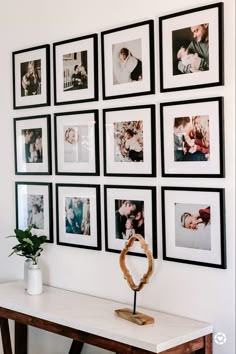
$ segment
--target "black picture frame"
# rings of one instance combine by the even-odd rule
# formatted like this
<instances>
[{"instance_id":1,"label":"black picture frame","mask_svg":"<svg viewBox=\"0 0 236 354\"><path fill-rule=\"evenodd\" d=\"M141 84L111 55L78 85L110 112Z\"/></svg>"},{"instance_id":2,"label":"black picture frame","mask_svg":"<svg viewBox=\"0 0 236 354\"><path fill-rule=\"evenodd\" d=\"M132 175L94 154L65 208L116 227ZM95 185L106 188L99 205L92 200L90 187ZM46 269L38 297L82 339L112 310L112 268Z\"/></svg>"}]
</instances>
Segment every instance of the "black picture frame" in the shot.
<instances>
[{"instance_id":1,"label":"black picture frame","mask_svg":"<svg viewBox=\"0 0 236 354\"><path fill-rule=\"evenodd\" d=\"M99 175L100 168L99 167L99 129L98 110L88 110L84 111L79 111L55 113L54 115L55 155L55 163L56 175ZM71 136L72 133L74 137Z\"/></svg>"},{"instance_id":2,"label":"black picture frame","mask_svg":"<svg viewBox=\"0 0 236 354\"><path fill-rule=\"evenodd\" d=\"M161 153L162 177L188 177L195 178L199 177L208 178L223 178L225 174L224 157L224 101L223 97L213 97L209 98L160 103L160 109Z\"/></svg>"},{"instance_id":3,"label":"black picture frame","mask_svg":"<svg viewBox=\"0 0 236 354\"><path fill-rule=\"evenodd\" d=\"M14 126L14 136L15 170L15 175L51 175L52 171L51 160L51 116L47 114L46 115L42 115L26 117L14 118L13 122Z\"/></svg>"},{"instance_id":4,"label":"black picture frame","mask_svg":"<svg viewBox=\"0 0 236 354\"><path fill-rule=\"evenodd\" d=\"M12 54L13 82L13 109L33 108L45 106L50 106L50 44L43 45L15 51Z\"/></svg>"},{"instance_id":5,"label":"black picture frame","mask_svg":"<svg viewBox=\"0 0 236 354\"><path fill-rule=\"evenodd\" d=\"M223 3L220 2L167 15L159 18L159 39L160 61L160 91L164 92L193 89L223 85L224 83L224 65L223 60L224 56L223 39L224 34L223 21ZM188 52L183 50L179 51L182 48L188 49Z\"/></svg>"},{"instance_id":6,"label":"black picture frame","mask_svg":"<svg viewBox=\"0 0 236 354\"><path fill-rule=\"evenodd\" d=\"M38 182L15 182L15 195L16 217L16 228L22 229L26 229L29 225L33 225L32 232L39 236L43 235L47 236L46 242L53 243L53 235L52 194L52 183Z\"/></svg>"},{"instance_id":7,"label":"black picture frame","mask_svg":"<svg viewBox=\"0 0 236 354\"><path fill-rule=\"evenodd\" d=\"M56 214L57 236L57 244L63 246L68 246L94 250L101 250L101 227L100 222L101 218L100 211L100 185L92 184L58 184L56 186ZM73 214L73 221L71 215L71 214Z\"/></svg>"},{"instance_id":8,"label":"black picture frame","mask_svg":"<svg viewBox=\"0 0 236 354\"><path fill-rule=\"evenodd\" d=\"M138 186L104 185L104 201L105 223L105 250L108 252L120 253L124 247L127 240L131 236L136 233L141 234L149 246L149 248L153 255L153 258L157 258L157 235L156 212L156 187L150 186ZM135 256L146 257L140 246L139 242L136 242L132 250L127 253ZM129 224L130 230L124 226L128 220L132 219L133 228ZM123 214L119 211L120 207L125 210L125 214ZM128 218L128 215L133 217ZM113 213L114 218L111 217Z\"/></svg>"},{"instance_id":9,"label":"black picture frame","mask_svg":"<svg viewBox=\"0 0 236 354\"><path fill-rule=\"evenodd\" d=\"M218 188L161 187L162 203L163 246L163 260L190 264L209 267L227 269L226 258L225 212L225 196L224 189Z\"/></svg>"},{"instance_id":10,"label":"black picture frame","mask_svg":"<svg viewBox=\"0 0 236 354\"><path fill-rule=\"evenodd\" d=\"M53 43L53 55L54 77L54 105L70 104L86 102L97 101L98 97L98 34L92 34L84 36Z\"/></svg>"},{"instance_id":11,"label":"black picture frame","mask_svg":"<svg viewBox=\"0 0 236 354\"><path fill-rule=\"evenodd\" d=\"M103 84L102 82L103 96L103 100L128 97L151 94L155 94L155 76L154 53L154 20L149 20L120 27L101 32L102 58L102 68ZM121 48L125 49L122 57L126 56L125 63L126 70L122 69L122 76L121 73L121 66L118 58ZM128 65L129 70L126 69Z\"/></svg>"},{"instance_id":12,"label":"black picture frame","mask_svg":"<svg viewBox=\"0 0 236 354\"><path fill-rule=\"evenodd\" d=\"M104 176L119 176L154 177L156 176L156 145L155 140L156 136L155 117L155 105L145 105L141 106L133 106L104 109L103 112L104 160ZM125 138L125 134L129 134L129 140Z\"/></svg>"}]
</instances>

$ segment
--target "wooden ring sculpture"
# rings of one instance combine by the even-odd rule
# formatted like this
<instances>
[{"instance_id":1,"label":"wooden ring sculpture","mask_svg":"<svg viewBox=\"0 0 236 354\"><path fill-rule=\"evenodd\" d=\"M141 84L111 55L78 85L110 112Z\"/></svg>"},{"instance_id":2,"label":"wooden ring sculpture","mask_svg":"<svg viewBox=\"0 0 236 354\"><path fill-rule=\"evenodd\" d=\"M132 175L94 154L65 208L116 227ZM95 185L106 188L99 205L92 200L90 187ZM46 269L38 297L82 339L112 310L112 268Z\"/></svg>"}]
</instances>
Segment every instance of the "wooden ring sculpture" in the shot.
<instances>
[{"instance_id":1,"label":"wooden ring sculpture","mask_svg":"<svg viewBox=\"0 0 236 354\"><path fill-rule=\"evenodd\" d=\"M120 255L120 266L125 278L127 281L131 289L135 291L140 291L143 287L148 281L150 277L153 272L153 258L151 253L143 237L139 234L135 234L126 242L125 246ZM139 284L137 285L135 284L131 275L125 264L125 259L126 255L129 250L130 246L131 248L135 241L135 240L139 240L141 247L144 251L145 255L147 256L148 262L148 271L143 276L140 280Z\"/></svg>"}]
</instances>

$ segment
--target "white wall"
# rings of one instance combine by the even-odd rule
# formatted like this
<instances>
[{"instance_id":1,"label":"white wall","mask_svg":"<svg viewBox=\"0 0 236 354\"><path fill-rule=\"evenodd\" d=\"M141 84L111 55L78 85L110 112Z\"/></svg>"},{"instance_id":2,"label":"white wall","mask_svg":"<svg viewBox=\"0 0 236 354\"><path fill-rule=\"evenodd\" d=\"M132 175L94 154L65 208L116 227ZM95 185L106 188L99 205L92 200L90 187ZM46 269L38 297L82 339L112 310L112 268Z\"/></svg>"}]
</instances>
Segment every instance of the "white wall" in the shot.
<instances>
[{"instance_id":1,"label":"white wall","mask_svg":"<svg viewBox=\"0 0 236 354\"><path fill-rule=\"evenodd\" d=\"M235 143L234 139L235 123L234 95L235 91L234 72L235 65L234 12L234 0L225 1L225 86L161 94L159 90L158 29L157 23L158 16L208 4L207 0L181 0L177 1L171 0L160 1L152 0L87 1L71 0L67 1L43 0L36 3L28 0L8 0L0 4L0 41L1 45L0 66L0 122L1 126L0 153L1 174L0 179L0 282L22 278L23 272L23 260L19 257L7 257L14 242L4 237L12 233L15 226L14 181L44 181L78 183L153 185L157 186L157 220L158 250L159 258L155 262L155 272L149 284L138 295L138 305L197 319L213 323L215 332L224 332L228 339L224 346L214 345L214 354L234 354L234 320L235 230L234 226L235 214L234 190L235 170ZM150 18L155 18L156 38L156 75L157 91L155 95L105 102L101 101L88 104L77 104L58 107L48 107L13 111L12 106L12 79L11 52L28 47L54 42L104 30L144 20ZM152 103L157 104L157 178L119 178L97 177L23 176L14 176L13 134L13 118L48 113L88 109ZM159 132L159 102L172 101L204 97L225 96L225 137L226 179L176 179L161 178ZM162 185L181 186L222 187L226 192L226 226L228 269L223 270L171 262L162 261L160 189ZM118 263L119 255L103 251L99 252L54 245L46 245L42 258L45 282L51 285L126 302L132 303L132 293L122 276ZM71 341L47 333L32 329L30 335L30 353L56 354L67 352ZM133 257L132 262L142 273L146 263L145 259ZM83 353L100 353L99 349L87 348ZM103 250L104 248L104 223L102 219ZM101 165L103 160L101 152ZM102 147L102 135L100 142Z\"/></svg>"}]
</instances>

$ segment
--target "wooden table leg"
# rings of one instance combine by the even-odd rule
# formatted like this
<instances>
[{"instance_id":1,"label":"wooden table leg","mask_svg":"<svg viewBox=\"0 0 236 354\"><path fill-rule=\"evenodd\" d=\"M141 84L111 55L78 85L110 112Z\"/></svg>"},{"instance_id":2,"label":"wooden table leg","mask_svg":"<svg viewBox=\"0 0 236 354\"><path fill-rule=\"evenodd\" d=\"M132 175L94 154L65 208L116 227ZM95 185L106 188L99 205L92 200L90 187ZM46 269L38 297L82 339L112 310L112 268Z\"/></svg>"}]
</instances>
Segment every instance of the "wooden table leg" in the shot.
<instances>
[{"instance_id":1,"label":"wooden table leg","mask_svg":"<svg viewBox=\"0 0 236 354\"><path fill-rule=\"evenodd\" d=\"M3 349L3 353L6 354L12 354L12 350L10 336L9 326L8 319L2 318L0 318L0 324L2 340Z\"/></svg>"},{"instance_id":2,"label":"wooden table leg","mask_svg":"<svg viewBox=\"0 0 236 354\"><path fill-rule=\"evenodd\" d=\"M211 334L204 336L205 347L197 351L196 350L196 354L212 354L212 334Z\"/></svg>"},{"instance_id":3,"label":"wooden table leg","mask_svg":"<svg viewBox=\"0 0 236 354\"><path fill-rule=\"evenodd\" d=\"M70 354L80 354L82 350L84 343L82 342L78 342L80 341L73 340L69 353Z\"/></svg>"},{"instance_id":4,"label":"wooden table leg","mask_svg":"<svg viewBox=\"0 0 236 354\"><path fill-rule=\"evenodd\" d=\"M28 338L27 331L27 325L15 321L15 354L27 354L27 336Z\"/></svg>"}]
</instances>

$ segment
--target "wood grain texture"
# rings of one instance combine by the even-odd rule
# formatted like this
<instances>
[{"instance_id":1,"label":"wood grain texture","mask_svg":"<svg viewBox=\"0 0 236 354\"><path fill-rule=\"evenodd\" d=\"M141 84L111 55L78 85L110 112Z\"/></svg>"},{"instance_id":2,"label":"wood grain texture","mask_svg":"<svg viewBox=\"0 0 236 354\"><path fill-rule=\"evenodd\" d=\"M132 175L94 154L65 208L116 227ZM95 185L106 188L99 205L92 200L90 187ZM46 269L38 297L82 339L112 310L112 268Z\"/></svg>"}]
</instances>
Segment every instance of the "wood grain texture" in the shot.
<instances>
[{"instance_id":1,"label":"wood grain texture","mask_svg":"<svg viewBox=\"0 0 236 354\"><path fill-rule=\"evenodd\" d=\"M1 318L0 316L0 325L2 341L3 348L4 354L12 354L12 350L10 336L9 326L8 319L6 318Z\"/></svg>"},{"instance_id":2,"label":"wood grain texture","mask_svg":"<svg viewBox=\"0 0 236 354\"><path fill-rule=\"evenodd\" d=\"M145 325L154 323L154 318L139 312L136 312L134 315L133 313L130 309L126 308L124 309L119 309L115 310L115 312L117 315L118 316L133 323L140 325Z\"/></svg>"}]
</instances>

